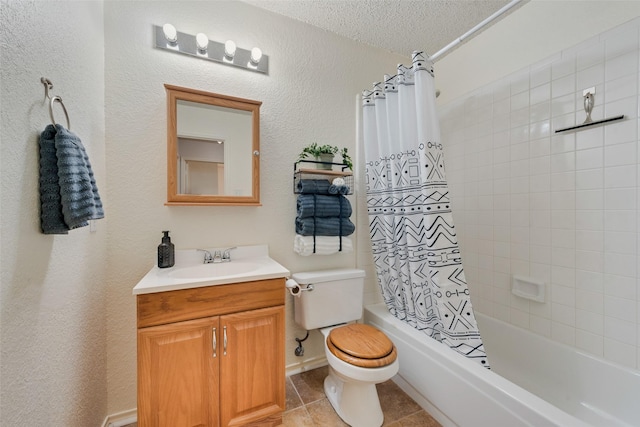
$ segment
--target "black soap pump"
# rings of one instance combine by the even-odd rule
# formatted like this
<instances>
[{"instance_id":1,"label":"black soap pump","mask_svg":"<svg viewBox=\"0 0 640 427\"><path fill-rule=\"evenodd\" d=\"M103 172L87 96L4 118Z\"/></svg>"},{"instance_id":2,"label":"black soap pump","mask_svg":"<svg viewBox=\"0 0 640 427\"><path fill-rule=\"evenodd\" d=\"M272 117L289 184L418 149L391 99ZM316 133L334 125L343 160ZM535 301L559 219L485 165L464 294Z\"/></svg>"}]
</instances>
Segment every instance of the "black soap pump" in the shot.
<instances>
[{"instance_id":1,"label":"black soap pump","mask_svg":"<svg viewBox=\"0 0 640 427\"><path fill-rule=\"evenodd\" d=\"M169 231L163 231L164 235L161 243L158 247L158 268L166 268L174 266L175 262L175 256L174 245L171 241L169 235Z\"/></svg>"}]
</instances>

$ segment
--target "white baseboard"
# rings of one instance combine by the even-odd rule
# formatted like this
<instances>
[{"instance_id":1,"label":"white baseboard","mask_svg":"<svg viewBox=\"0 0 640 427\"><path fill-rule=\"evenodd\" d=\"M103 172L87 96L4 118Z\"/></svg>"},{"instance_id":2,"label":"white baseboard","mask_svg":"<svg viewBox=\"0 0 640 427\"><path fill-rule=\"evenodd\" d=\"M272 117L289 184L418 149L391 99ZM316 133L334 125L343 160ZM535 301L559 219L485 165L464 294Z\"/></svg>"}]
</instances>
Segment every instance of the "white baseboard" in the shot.
<instances>
[{"instance_id":1,"label":"white baseboard","mask_svg":"<svg viewBox=\"0 0 640 427\"><path fill-rule=\"evenodd\" d=\"M137 408L136 408L107 416L103 422L102 427L121 427L137 422Z\"/></svg>"},{"instance_id":2,"label":"white baseboard","mask_svg":"<svg viewBox=\"0 0 640 427\"><path fill-rule=\"evenodd\" d=\"M288 365L285 369L286 371L286 376L290 376L304 372L324 366L328 364L327 360L325 356L320 356L314 358L308 359L301 362Z\"/></svg>"}]
</instances>

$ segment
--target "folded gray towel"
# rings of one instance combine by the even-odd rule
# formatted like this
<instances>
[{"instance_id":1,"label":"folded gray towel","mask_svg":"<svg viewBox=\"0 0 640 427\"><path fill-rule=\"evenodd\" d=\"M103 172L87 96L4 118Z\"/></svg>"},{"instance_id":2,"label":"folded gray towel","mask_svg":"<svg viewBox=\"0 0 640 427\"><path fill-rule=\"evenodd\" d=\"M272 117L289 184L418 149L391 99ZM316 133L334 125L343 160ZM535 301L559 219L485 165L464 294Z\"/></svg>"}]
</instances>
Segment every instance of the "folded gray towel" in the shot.
<instances>
[{"instance_id":1,"label":"folded gray towel","mask_svg":"<svg viewBox=\"0 0 640 427\"><path fill-rule=\"evenodd\" d=\"M329 186L328 191L329 194L335 195L339 194L344 195L348 194L350 190L350 187L345 185L333 185L333 184Z\"/></svg>"},{"instance_id":2,"label":"folded gray towel","mask_svg":"<svg viewBox=\"0 0 640 427\"><path fill-rule=\"evenodd\" d=\"M86 152L79 137L60 125L56 125L55 144L57 158L58 174L64 220L69 229L73 229L88 225L88 220L104 218L104 213L102 203L97 188L93 172Z\"/></svg>"},{"instance_id":3,"label":"folded gray towel","mask_svg":"<svg viewBox=\"0 0 640 427\"><path fill-rule=\"evenodd\" d=\"M297 218L320 217L338 217L347 218L351 216L352 212L352 208L348 199L341 195L329 195L307 194L298 195L297 204Z\"/></svg>"},{"instance_id":4,"label":"folded gray towel","mask_svg":"<svg viewBox=\"0 0 640 427\"><path fill-rule=\"evenodd\" d=\"M347 236L352 234L355 230L355 225L347 218L332 217L328 218L310 217L312 218L296 218L296 234L304 236Z\"/></svg>"},{"instance_id":5,"label":"folded gray towel","mask_svg":"<svg viewBox=\"0 0 640 427\"><path fill-rule=\"evenodd\" d=\"M297 192L303 194L329 194L328 190L331 184L328 180L324 179L301 179L297 184Z\"/></svg>"},{"instance_id":6,"label":"folded gray towel","mask_svg":"<svg viewBox=\"0 0 640 427\"><path fill-rule=\"evenodd\" d=\"M56 130L53 125L48 125L40 135L39 144L39 183L41 214L41 229L44 234L68 234L69 227L65 224L62 209L55 142L55 138Z\"/></svg>"}]
</instances>

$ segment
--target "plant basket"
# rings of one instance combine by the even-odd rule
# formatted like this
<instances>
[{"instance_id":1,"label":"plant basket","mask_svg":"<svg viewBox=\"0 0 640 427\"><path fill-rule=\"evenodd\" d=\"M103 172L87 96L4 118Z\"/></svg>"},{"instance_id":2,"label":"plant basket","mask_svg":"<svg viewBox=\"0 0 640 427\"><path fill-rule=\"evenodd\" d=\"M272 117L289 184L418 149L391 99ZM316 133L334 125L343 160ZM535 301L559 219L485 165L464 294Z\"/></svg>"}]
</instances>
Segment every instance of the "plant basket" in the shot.
<instances>
[{"instance_id":1,"label":"plant basket","mask_svg":"<svg viewBox=\"0 0 640 427\"><path fill-rule=\"evenodd\" d=\"M327 170L331 170L334 157L334 155L330 154L322 154L316 158L316 160L320 162L315 164L317 169Z\"/></svg>"}]
</instances>

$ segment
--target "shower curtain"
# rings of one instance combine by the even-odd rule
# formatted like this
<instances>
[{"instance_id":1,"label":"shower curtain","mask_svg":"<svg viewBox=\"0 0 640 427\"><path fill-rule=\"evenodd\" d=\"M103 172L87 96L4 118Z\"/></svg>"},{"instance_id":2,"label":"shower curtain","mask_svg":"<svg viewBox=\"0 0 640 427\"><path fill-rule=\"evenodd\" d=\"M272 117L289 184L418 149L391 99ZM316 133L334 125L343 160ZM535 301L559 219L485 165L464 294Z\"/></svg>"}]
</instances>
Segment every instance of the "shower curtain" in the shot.
<instances>
[{"instance_id":1,"label":"shower curtain","mask_svg":"<svg viewBox=\"0 0 640 427\"><path fill-rule=\"evenodd\" d=\"M447 345L459 353L488 367L486 356L471 304L454 227L444 167L443 150L435 107L435 90L432 61L421 52L413 52L413 67L398 66L397 76L385 76L384 86L380 83L375 84L373 91L364 91L362 113L367 199L367 204L374 261L378 280L386 305L392 314L429 336Z\"/></svg>"}]
</instances>

